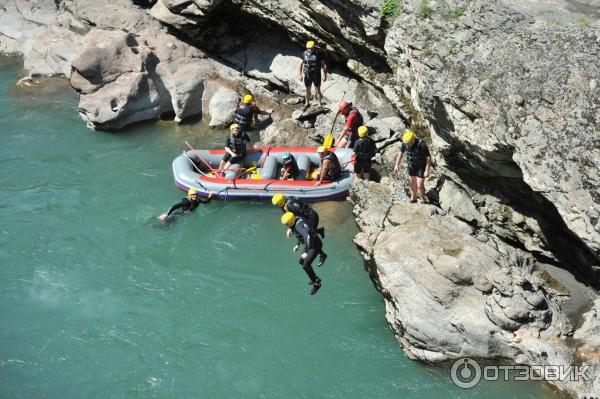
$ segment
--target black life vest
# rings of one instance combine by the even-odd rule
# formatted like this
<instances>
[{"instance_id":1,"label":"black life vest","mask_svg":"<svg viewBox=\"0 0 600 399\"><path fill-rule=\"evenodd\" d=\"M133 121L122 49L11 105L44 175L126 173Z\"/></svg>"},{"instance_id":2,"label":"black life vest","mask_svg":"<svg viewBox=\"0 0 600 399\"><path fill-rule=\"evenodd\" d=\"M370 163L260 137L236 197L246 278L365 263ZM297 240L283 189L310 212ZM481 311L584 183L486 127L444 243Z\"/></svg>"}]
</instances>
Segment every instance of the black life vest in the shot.
<instances>
[{"instance_id":1,"label":"black life vest","mask_svg":"<svg viewBox=\"0 0 600 399\"><path fill-rule=\"evenodd\" d=\"M246 139L246 135L243 133L241 133L237 136L232 133L229 138L229 148L234 152L237 154L244 155L246 152L246 146L247 142Z\"/></svg>"},{"instance_id":2,"label":"black life vest","mask_svg":"<svg viewBox=\"0 0 600 399\"><path fill-rule=\"evenodd\" d=\"M320 62L320 58L318 54L318 50L315 50L312 54L308 50L304 52L303 57L304 62L303 67L303 73L308 76L312 76L320 74L320 69L321 67Z\"/></svg>"},{"instance_id":3,"label":"black life vest","mask_svg":"<svg viewBox=\"0 0 600 399\"><path fill-rule=\"evenodd\" d=\"M354 151L356 154L357 159L364 160L370 160L374 155L376 151L376 147L375 143L372 138L368 137L359 138L356 142L354 146Z\"/></svg>"},{"instance_id":4,"label":"black life vest","mask_svg":"<svg viewBox=\"0 0 600 399\"><path fill-rule=\"evenodd\" d=\"M325 178L328 180L334 180L338 179L341 175L342 169L338 157L332 152L330 152L322 158L323 162L328 159L330 161L329 168L326 173Z\"/></svg>"},{"instance_id":5,"label":"black life vest","mask_svg":"<svg viewBox=\"0 0 600 399\"><path fill-rule=\"evenodd\" d=\"M299 169L297 163L295 159L292 154L291 158L284 160L284 169L289 170L288 175L294 178L298 175L299 171Z\"/></svg>"},{"instance_id":6,"label":"black life vest","mask_svg":"<svg viewBox=\"0 0 600 399\"><path fill-rule=\"evenodd\" d=\"M239 125L241 131L244 132L250 128L253 120L254 112L254 107L250 104L241 104L236 111L234 118L235 122Z\"/></svg>"},{"instance_id":7,"label":"black life vest","mask_svg":"<svg viewBox=\"0 0 600 399\"><path fill-rule=\"evenodd\" d=\"M427 155L424 145L426 146L422 139L416 139L416 140L412 147L409 148L406 144L402 144L405 150L404 153L404 157L406 158L407 164L409 168L420 166L425 164Z\"/></svg>"},{"instance_id":8,"label":"black life vest","mask_svg":"<svg viewBox=\"0 0 600 399\"><path fill-rule=\"evenodd\" d=\"M308 205L303 201L295 197L290 197L286 202L285 206L288 211L293 213L298 216L305 216L305 213L307 209L309 209Z\"/></svg>"}]
</instances>

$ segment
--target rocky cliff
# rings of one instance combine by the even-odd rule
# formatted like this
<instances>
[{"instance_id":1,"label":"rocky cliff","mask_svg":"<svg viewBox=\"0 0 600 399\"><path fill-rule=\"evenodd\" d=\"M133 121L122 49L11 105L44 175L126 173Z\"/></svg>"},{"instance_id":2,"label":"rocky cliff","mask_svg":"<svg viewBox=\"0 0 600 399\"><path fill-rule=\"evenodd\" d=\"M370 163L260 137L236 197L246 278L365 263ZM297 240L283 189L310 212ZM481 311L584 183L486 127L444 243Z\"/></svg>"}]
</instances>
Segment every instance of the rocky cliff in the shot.
<instances>
[{"instance_id":1,"label":"rocky cliff","mask_svg":"<svg viewBox=\"0 0 600 399\"><path fill-rule=\"evenodd\" d=\"M267 99L296 103L304 88L295 78L302 42L314 38L329 55L331 74L322 91L332 109L342 96L362 107L378 144L382 183L357 183L350 194L360 231L355 240L365 258L370 275L382 295L389 324L409 358L436 362L460 357L507 358L523 364L590 364L590 381L553 383L571 395L600 396L599 329L598 299L582 311L568 312L568 301L580 296L581 286L596 288L600 285L600 137L599 104L600 6L589 1L427 0L378 1L298 0L272 1L229 0L195 1L37 1L7 0L0 15L0 51L23 54L30 76L64 74L80 94L80 113L91 128L116 129L139 120L210 115L212 126L227 124L237 96L248 90ZM427 186L432 205L406 205L405 175L389 176L400 133L410 125L429 141L437 164ZM264 143L306 144L321 140L330 127L327 114L299 122L283 107L273 123L260 133ZM580 282L570 289L552 276L555 267L570 271Z\"/></svg>"}]
</instances>

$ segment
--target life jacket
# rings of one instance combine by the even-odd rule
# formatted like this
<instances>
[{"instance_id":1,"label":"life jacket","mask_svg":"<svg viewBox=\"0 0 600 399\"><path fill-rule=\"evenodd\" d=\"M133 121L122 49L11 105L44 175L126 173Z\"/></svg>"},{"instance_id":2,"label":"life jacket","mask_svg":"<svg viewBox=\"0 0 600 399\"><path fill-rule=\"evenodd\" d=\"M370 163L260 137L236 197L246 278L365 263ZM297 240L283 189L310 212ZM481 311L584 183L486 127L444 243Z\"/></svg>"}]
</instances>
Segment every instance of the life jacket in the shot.
<instances>
[{"instance_id":1,"label":"life jacket","mask_svg":"<svg viewBox=\"0 0 600 399\"><path fill-rule=\"evenodd\" d=\"M322 161L328 160L330 161L326 176L324 177L328 180L336 180L341 176L342 170L339 160L334 152L330 152L322 158Z\"/></svg>"},{"instance_id":2,"label":"life jacket","mask_svg":"<svg viewBox=\"0 0 600 399\"><path fill-rule=\"evenodd\" d=\"M318 55L318 50L316 50L312 53L308 52L310 51L305 51L303 55L303 62L304 60L303 69L303 73L308 76L312 76L320 74L320 69L321 67L320 62L320 58Z\"/></svg>"},{"instance_id":3,"label":"life jacket","mask_svg":"<svg viewBox=\"0 0 600 399\"><path fill-rule=\"evenodd\" d=\"M238 124L241 131L244 132L250 128L253 120L254 113L254 109L253 105L249 104L243 104L239 106L235 113L234 120Z\"/></svg>"},{"instance_id":4,"label":"life jacket","mask_svg":"<svg viewBox=\"0 0 600 399\"><path fill-rule=\"evenodd\" d=\"M372 138L368 137L359 138L356 142L354 146L354 151L356 154L357 159L364 160L371 160L376 151L375 143Z\"/></svg>"},{"instance_id":5,"label":"life jacket","mask_svg":"<svg viewBox=\"0 0 600 399\"><path fill-rule=\"evenodd\" d=\"M358 109L358 108L353 106L348 114L349 115L345 118L349 118L352 114L356 114L357 117L354 120L351 126L350 127L352 134L353 139L358 137L358 128L364 124L364 122L363 118Z\"/></svg>"},{"instance_id":6,"label":"life jacket","mask_svg":"<svg viewBox=\"0 0 600 399\"><path fill-rule=\"evenodd\" d=\"M409 168L419 166L425 164L426 158L426 154L422 147L424 143L422 139L417 138L415 142L411 148L410 148L404 144L402 145L405 146L404 156L406 159Z\"/></svg>"},{"instance_id":7,"label":"life jacket","mask_svg":"<svg viewBox=\"0 0 600 399\"><path fill-rule=\"evenodd\" d=\"M237 137L232 133L231 132L229 139L229 148L234 152L237 154L244 155L246 152L246 146L247 142L244 133L240 133Z\"/></svg>"}]
</instances>

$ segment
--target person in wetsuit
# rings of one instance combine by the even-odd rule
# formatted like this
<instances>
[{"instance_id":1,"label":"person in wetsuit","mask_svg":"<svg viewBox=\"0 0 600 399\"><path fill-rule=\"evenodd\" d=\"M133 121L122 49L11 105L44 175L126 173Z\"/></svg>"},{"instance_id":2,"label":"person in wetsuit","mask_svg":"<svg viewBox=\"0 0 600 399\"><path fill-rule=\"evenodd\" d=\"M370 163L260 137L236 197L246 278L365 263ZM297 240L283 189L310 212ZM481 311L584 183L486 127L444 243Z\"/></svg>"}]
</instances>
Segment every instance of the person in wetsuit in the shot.
<instances>
[{"instance_id":1,"label":"person in wetsuit","mask_svg":"<svg viewBox=\"0 0 600 399\"><path fill-rule=\"evenodd\" d=\"M353 148L355 160L354 171L356 176L361 179L369 180L373 156L374 156L377 150L374 140L368 136L369 131L367 126L362 125L358 129L358 134L359 138L355 143Z\"/></svg>"},{"instance_id":2,"label":"person in wetsuit","mask_svg":"<svg viewBox=\"0 0 600 399\"><path fill-rule=\"evenodd\" d=\"M306 43L306 50L303 54L298 70L298 80L304 81L305 89L305 99L303 111L307 110L310 104L311 90L312 85L314 84L316 92L316 96L321 110L323 109L322 105L321 80L321 68L323 71L323 81L327 81L327 66L320 52L316 47L315 42L311 40Z\"/></svg>"},{"instance_id":3,"label":"person in wetsuit","mask_svg":"<svg viewBox=\"0 0 600 399\"><path fill-rule=\"evenodd\" d=\"M354 143L358 138L358 128L363 125L364 121L362 114L359 111L357 107L353 106L351 102L342 101L339 106L338 112L345 117L345 123L344 128L339 134L335 144L336 147L349 148L353 148Z\"/></svg>"},{"instance_id":4,"label":"person in wetsuit","mask_svg":"<svg viewBox=\"0 0 600 399\"><path fill-rule=\"evenodd\" d=\"M342 171L341 165L335 153L331 152L328 148L324 146L319 146L317 151L321 159L321 165L319 173L319 180L315 182L316 187L317 186L322 184L324 180L333 181L337 180L341 177Z\"/></svg>"},{"instance_id":5,"label":"person in wetsuit","mask_svg":"<svg viewBox=\"0 0 600 399\"><path fill-rule=\"evenodd\" d=\"M325 236L325 230L323 227L319 228L319 214L304 201L295 197L290 197L286 198L283 194L277 193L272 198L272 204L280 208L283 213L291 212L300 217L307 223L312 230L311 232L320 235L323 239ZM292 232L290 228L287 235L291 237Z\"/></svg>"},{"instance_id":6,"label":"person in wetsuit","mask_svg":"<svg viewBox=\"0 0 600 399\"><path fill-rule=\"evenodd\" d=\"M242 133L245 133L251 130L253 120L255 115L259 114L264 115L271 115L273 112L273 110L262 111L253 101L253 96L250 94L246 94L239 103L237 108L234 114L234 121L239 127Z\"/></svg>"},{"instance_id":7,"label":"person in wetsuit","mask_svg":"<svg viewBox=\"0 0 600 399\"><path fill-rule=\"evenodd\" d=\"M210 193L206 199L200 197L196 189L194 188L190 188L187 193L187 198L183 198L180 202L174 205L165 213L159 216L160 220L164 221L170 218L176 212L182 213L191 212L195 210L200 204L206 204L210 203L211 199L214 195L214 193Z\"/></svg>"},{"instance_id":8,"label":"person in wetsuit","mask_svg":"<svg viewBox=\"0 0 600 399\"><path fill-rule=\"evenodd\" d=\"M280 180L292 179L296 179L299 175L300 171L294 156L289 152L285 151L282 155L283 163L283 167L281 171L282 174Z\"/></svg>"},{"instance_id":9,"label":"person in wetsuit","mask_svg":"<svg viewBox=\"0 0 600 399\"><path fill-rule=\"evenodd\" d=\"M242 132L238 124L233 123L230 127L230 134L226 140L225 147L225 153L221 161L218 171L219 174L228 169L232 163L240 163L246 155L246 148L247 144L250 140L250 138L247 134Z\"/></svg>"},{"instance_id":10,"label":"person in wetsuit","mask_svg":"<svg viewBox=\"0 0 600 399\"><path fill-rule=\"evenodd\" d=\"M426 178L429 177L432 161L430 152L424 140L416 138L414 132L407 130L402 137L402 143L400 151L397 156L395 161L394 172L398 172L400 163L405 156L407 161L411 197L409 202L416 203L419 195L421 199L421 203L426 203L424 183Z\"/></svg>"},{"instance_id":11,"label":"person in wetsuit","mask_svg":"<svg viewBox=\"0 0 600 399\"><path fill-rule=\"evenodd\" d=\"M321 287L321 280L316 274L312 266L312 262L319 256L318 267L322 266L327 256L322 249L322 242L317 234L311 233L311 229L303 219L295 216L292 212L287 212L281 216L281 222L289 227L298 240L297 244L292 248L295 253L301 244L304 244L304 250L299 260L299 262L308 276L312 287L310 295L315 295Z\"/></svg>"}]
</instances>

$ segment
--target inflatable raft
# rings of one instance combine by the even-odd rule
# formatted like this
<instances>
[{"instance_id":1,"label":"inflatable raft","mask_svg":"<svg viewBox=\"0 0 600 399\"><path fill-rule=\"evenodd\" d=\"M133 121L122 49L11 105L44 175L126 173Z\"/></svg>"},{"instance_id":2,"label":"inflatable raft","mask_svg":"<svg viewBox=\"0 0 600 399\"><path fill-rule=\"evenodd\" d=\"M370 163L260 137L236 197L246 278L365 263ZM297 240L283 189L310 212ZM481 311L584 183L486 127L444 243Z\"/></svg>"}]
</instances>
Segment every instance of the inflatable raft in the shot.
<instances>
[{"instance_id":1,"label":"inflatable raft","mask_svg":"<svg viewBox=\"0 0 600 399\"><path fill-rule=\"evenodd\" d=\"M354 178L353 165L351 161L353 149L341 148L330 149L338 156L343 171L341 178L335 181L325 181L317 187L311 178L320 167L320 158L315 147L268 147L270 148L249 149L242 164L232 164L220 177L215 173L224 154L225 150L193 150L185 152L173 161L172 166L175 185L183 190L193 188L197 189L200 195L206 196L213 191L219 199L267 199L279 192L287 196L294 196L312 201L326 200L346 196ZM281 169L283 165L282 154L287 151L293 154L300 170L300 178L293 180L280 180Z\"/></svg>"}]
</instances>

